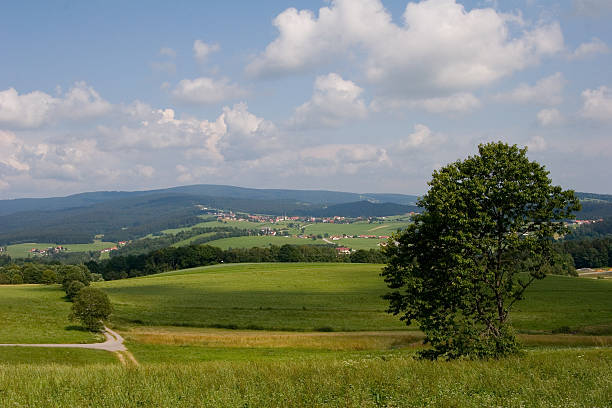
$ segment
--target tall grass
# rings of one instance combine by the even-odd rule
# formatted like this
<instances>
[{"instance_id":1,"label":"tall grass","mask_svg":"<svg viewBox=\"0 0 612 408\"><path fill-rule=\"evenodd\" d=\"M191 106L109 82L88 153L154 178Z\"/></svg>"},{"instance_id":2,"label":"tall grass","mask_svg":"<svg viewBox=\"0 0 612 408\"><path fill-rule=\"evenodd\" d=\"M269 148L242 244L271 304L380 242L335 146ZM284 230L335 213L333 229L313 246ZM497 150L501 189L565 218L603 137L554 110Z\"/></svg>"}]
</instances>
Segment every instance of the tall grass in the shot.
<instances>
[{"instance_id":1,"label":"tall grass","mask_svg":"<svg viewBox=\"0 0 612 408\"><path fill-rule=\"evenodd\" d=\"M533 352L521 357L479 362L459 361L449 363L417 361L409 357L323 361L257 362L224 362L185 364L159 364L127 369L121 367L96 365L85 368L54 365L40 366L0 366L0 406L15 407L307 407L488 407L492 406L513 407L604 407L612 405L612 352L605 350L562 350Z\"/></svg>"}]
</instances>

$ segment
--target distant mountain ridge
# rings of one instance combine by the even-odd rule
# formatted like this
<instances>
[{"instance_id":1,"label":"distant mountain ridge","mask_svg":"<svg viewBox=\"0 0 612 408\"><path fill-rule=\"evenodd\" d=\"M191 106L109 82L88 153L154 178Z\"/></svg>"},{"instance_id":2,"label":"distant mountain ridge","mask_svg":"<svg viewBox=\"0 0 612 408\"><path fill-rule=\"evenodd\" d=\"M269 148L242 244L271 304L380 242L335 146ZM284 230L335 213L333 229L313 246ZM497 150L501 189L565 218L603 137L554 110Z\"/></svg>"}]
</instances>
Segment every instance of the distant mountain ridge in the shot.
<instances>
[{"instance_id":1,"label":"distant mountain ridge","mask_svg":"<svg viewBox=\"0 0 612 408\"><path fill-rule=\"evenodd\" d=\"M181 194L193 196L222 197L256 200L288 200L317 205L329 205L363 201L368 201L378 203L386 202L407 205L416 205L417 196L399 194L361 193L340 192L324 190L257 189L222 185L211 185L203 184L142 191L104 191L80 193L63 197L41 198L29 198L6 200L0 200L0 216L25 211L51 211L71 208L86 207L105 202L132 197L144 196L154 194Z\"/></svg>"},{"instance_id":2,"label":"distant mountain ridge","mask_svg":"<svg viewBox=\"0 0 612 408\"><path fill-rule=\"evenodd\" d=\"M66 244L91 242L95 235L103 234L106 240L117 241L134 239L166 229L193 225L200 221L200 206L258 214L327 217L334 216L357 217L376 217L402 214L420 210L416 205L417 197L413 195L339 192L323 190L256 189L218 185L193 185L154 190L129 192L117 191L83 193L64 197L32 199L0 200L0 245L30 242L45 242ZM576 193L583 203L583 210L576 215L580 219L612 217L612 195L603 195L588 193Z\"/></svg>"}]
</instances>

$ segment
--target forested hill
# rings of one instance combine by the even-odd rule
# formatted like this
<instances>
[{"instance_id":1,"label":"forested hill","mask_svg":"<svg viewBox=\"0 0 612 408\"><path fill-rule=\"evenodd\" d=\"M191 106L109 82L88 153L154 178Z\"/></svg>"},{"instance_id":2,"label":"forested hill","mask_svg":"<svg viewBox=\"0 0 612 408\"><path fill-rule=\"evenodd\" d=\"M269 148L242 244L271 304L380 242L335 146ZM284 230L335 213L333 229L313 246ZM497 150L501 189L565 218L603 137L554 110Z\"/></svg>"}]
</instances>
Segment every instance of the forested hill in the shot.
<instances>
[{"instance_id":1,"label":"forested hill","mask_svg":"<svg viewBox=\"0 0 612 408\"><path fill-rule=\"evenodd\" d=\"M357 217L374 217L401 214L420 210L414 204L418 197L398 194L363 194L317 190L264 190L212 185L193 185L166 189L135 192L101 192L85 193L64 197L37 199L0 200L0 245L29 242L43 242L63 244L91 242L96 234L104 234L106 240L115 241L134 239L166 229L192 225L200 221L201 206L257 214L310 216L323 217L334 216ZM592 219L612 216L612 196L587 193L577 193L583 204L583 210L576 216L580 219Z\"/></svg>"},{"instance_id":2,"label":"forested hill","mask_svg":"<svg viewBox=\"0 0 612 408\"><path fill-rule=\"evenodd\" d=\"M82 193L64 197L42 198L30 198L7 200L0 200L0 216L25 211L52 211L73 208L90 206L101 203L128 198L165 194L184 195L200 197L233 198L237 199L252 200L274 201L279 200L287 202L321 205L330 205L363 201L368 201L378 203L391 203L407 205L414 205L417 199L415 195L341 192L321 190L255 189L222 185L191 185L155 190L126 192L122 191L107 191Z\"/></svg>"},{"instance_id":3,"label":"forested hill","mask_svg":"<svg viewBox=\"0 0 612 408\"><path fill-rule=\"evenodd\" d=\"M145 195L109 200L88 206L45 211L26 211L0 216L0 245L30 242L45 242L61 244L82 243L92 242L96 235L103 234L105 240L112 242L136 239L166 229L190 226L202 221L202 207L259 214L281 215L316 216L320 217L337 215L350 217L363 216L382 216L407 213L418 209L417 207L398 204L371 203L366 201L328 206L298 202L289 200L258 200L242 198L213 197L174 193L152 193Z\"/></svg>"}]
</instances>

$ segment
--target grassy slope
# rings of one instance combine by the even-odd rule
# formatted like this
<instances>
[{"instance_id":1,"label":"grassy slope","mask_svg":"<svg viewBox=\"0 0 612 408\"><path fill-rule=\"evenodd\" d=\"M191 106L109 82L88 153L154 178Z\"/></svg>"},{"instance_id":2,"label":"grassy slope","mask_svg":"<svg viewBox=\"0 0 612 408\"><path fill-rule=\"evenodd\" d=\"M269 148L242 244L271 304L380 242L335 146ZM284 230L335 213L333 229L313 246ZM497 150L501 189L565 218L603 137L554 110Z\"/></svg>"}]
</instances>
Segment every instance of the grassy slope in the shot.
<instances>
[{"instance_id":1,"label":"grassy slope","mask_svg":"<svg viewBox=\"0 0 612 408\"><path fill-rule=\"evenodd\" d=\"M269 329L312 330L330 325L334 330L391 329L404 329L402 324L384 312L386 306L380 295L385 292L384 284L378 275L380 266L357 264L243 264L207 267L130 280L107 282L96 284L108 293L115 306L115 319L121 322L138 320L148 325L236 326L243 328L251 326Z\"/></svg>"},{"instance_id":2,"label":"grassy slope","mask_svg":"<svg viewBox=\"0 0 612 408\"><path fill-rule=\"evenodd\" d=\"M84 343L93 342L101 338L88 332L72 329L73 325L68 319L71 304L64 300L64 293L58 285L49 286L37 285L0 285L0 337L0 343Z\"/></svg>"},{"instance_id":3,"label":"grassy slope","mask_svg":"<svg viewBox=\"0 0 612 408\"><path fill-rule=\"evenodd\" d=\"M385 313L387 305L381 297L387 290L379 275L381 266L364 264L245 264L207 267L169 273L143 278L95 284L108 292L116 308L115 319L122 324L137 321L147 325L177 325L211 327L217 326L224 327L306 330L328 327L338 331L365 330L400 330L406 328L398 319ZM538 282L528 291L526 300L519 304L512 316L515 327L522 332L552 331L567 326L573 331L612 335L612 281L549 276L544 281Z\"/></svg>"},{"instance_id":4,"label":"grassy slope","mask_svg":"<svg viewBox=\"0 0 612 408\"><path fill-rule=\"evenodd\" d=\"M529 352L524 356L490 361L457 361L449 363L413 360L410 354L396 355L344 355L334 359L308 359L294 358L289 361L222 361L201 363L149 364L137 369L95 365L81 368L52 365L29 365L0 367L0 406L31 407L161 407L227 406L282 407L377 407L381 406L416 407L475 407L492 406L515 407L519 406L556 407L609 406L612 396L612 352L608 349L564 350Z\"/></svg>"},{"instance_id":5,"label":"grassy slope","mask_svg":"<svg viewBox=\"0 0 612 408\"><path fill-rule=\"evenodd\" d=\"M30 364L34 365L43 364L62 364L76 366L88 365L94 363L119 364L118 360L113 354L103 350L99 350L59 348L0 347L0 366L3 364Z\"/></svg>"}]
</instances>

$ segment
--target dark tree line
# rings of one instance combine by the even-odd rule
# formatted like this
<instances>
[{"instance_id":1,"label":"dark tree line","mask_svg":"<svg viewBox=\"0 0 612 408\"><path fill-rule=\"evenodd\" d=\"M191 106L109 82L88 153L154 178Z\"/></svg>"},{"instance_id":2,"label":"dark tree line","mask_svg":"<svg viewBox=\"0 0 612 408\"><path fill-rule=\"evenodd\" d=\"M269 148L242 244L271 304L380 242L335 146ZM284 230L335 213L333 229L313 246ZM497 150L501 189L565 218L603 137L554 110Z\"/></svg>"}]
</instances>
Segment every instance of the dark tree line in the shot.
<instances>
[{"instance_id":1,"label":"dark tree line","mask_svg":"<svg viewBox=\"0 0 612 408\"><path fill-rule=\"evenodd\" d=\"M91 272L99 274L106 280L113 280L155 274L175 270L223 263L268 262L345 262L368 263L385 263L384 254L377 250L359 250L349 255L339 255L334 247L313 245L288 245L225 250L207 245L191 245L180 247L169 247L153 251L147 254L120 256L115 256L107 260L97 262L93 260L85 264Z\"/></svg>"},{"instance_id":2,"label":"dark tree line","mask_svg":"<svg viewBox=\"0 0 612 408\"><path fill-rule=\"evenodd\" d=\"M568 240L557 243L558 249L561 252L570 255L576 268L594 268L612 266L612 236L601 238L574 240Z\"/></svg>"}]
</instances>

